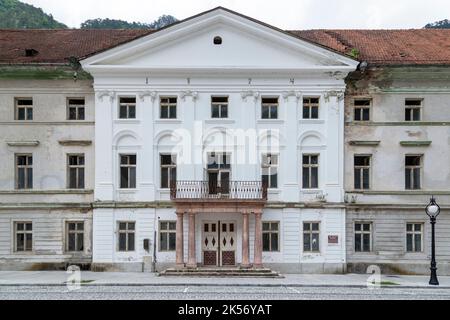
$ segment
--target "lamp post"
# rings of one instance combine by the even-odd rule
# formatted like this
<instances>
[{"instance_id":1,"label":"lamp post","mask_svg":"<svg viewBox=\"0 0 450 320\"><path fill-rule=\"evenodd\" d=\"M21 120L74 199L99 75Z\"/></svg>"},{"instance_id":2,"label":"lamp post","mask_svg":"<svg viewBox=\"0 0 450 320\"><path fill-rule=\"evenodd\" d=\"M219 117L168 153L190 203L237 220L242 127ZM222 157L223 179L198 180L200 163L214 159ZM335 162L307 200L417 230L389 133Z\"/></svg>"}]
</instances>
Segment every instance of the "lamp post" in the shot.
<instances>
[{"instance_id":1,"label":"lamp post","mask_svg":"<svg viewBox=\"0 0 450 320\"><path fill-rule=\"evenodd\" d=\"M429 284L438 286L439 282L437 278L437 271L435 255L435 228L436 220L438 216L440 213L440 208L438 204L436 202L434 197L433 195L430 201L430 202L426 208L426 214L430 217L430 221L432 230L432 249L431 266L430 271L431 269L431 275Z\"/></svg>"}]
</instances>

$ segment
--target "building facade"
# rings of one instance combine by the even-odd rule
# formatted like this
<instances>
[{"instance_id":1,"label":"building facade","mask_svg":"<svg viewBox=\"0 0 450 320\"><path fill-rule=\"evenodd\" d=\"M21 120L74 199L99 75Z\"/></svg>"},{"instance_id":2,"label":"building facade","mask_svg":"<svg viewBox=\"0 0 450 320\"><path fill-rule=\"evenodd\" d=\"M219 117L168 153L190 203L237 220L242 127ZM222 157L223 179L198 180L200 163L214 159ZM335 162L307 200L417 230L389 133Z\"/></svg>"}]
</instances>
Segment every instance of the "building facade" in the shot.
<instances>
[{"instance_id":1,"label":"building facade","mask_svg":"<svg viewBox=\"0 0 450 320\"><path fill-rule=\"evenodd\" d=\"M428 273L430 234L424 208L434 194L443 208L438 224L438 266L441 273L448 273L448 214L450 181L447 97L449 59L441 49L425 53L419 47L437 46L448 37L444 30L385 31L381 32L333 30L283 31L223 8L216 8L160 30L90 30L0 31L0 86L2 182L0 186L0 268L24 270L62 268L69 264L81 264L98 271L161 271L168 268L221 267L268 267L284 273L327 273L366 272L368 265L380 265L386 273ZM415 46L396 47L401 39L410 39ZM60 50L50 49L59 44Z\"/></svg>"}]
</instances>

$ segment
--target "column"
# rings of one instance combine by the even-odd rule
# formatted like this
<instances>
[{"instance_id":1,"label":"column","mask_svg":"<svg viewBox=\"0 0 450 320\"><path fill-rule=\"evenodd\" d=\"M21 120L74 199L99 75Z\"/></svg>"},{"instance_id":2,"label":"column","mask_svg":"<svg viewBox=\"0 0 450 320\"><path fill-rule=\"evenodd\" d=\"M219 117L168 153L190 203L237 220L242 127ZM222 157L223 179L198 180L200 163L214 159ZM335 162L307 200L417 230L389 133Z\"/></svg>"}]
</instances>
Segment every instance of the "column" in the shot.
<instances>
[{"instance_id":1,"label":"column","mask_svg":"<svg viewBox=\"0 0 450 320\"><path fill-rule=\"evenodd\" d=\"M241 267L245 268L249 268L250 267L249 254L249 212L245 211L244 213L243 211L243 224L242 245L242 260Z\"/></svg>"},{"instance_id":2,"label":"column","mask_svg":"<svg viewBox=\"0 0 450 320\"><path fill-rule=\"evenodd\" d=\"M188 265L186 265L190 268L195 268L197 267L196 254L195 231L195 213L190 212L189 215L189 229L188 250Z\"/></svg>"},{"instance_id":3,"label":"column","mask_svg":"<svg viewBox=\"0 0 450 320\"><path fill-rule=\"evenodd\" d=\"M299 119L301 118L299 115L299 101L301 101L302 95L300 91L287 91L282 94L284 102L284 109L286 117L286 124L284 127L284 133L286 140L285 148L281 151L285 154L281 156L280 176L281 174L284 180L283 184L283 200L289 202L295 202L299 201L299 172L300 162L298 158L298 143L297 139L299 134Z\"/></svg>"},{"instance_id":4,"label":"column","mask_svg":"<svg viewBox=\"0 0 450 320\"><path fill-rule=\"evenodd\" d=\"M262 266L262 213L263 212L259 211L255 212L255 230L254 251L254 267L259 268L263 267Z\"/></svg>"},{"instance_id":5,"label":"column","mask_svg":"<svg viewBox=\"0 0 450 320\"><path fill-rule=\"evenodd\" d=\"M184 213L182 212L177 212L176 236L176 261L177 267L184 267L184 250L183 223L183 219Z\"/></svg>"}]
</instances>

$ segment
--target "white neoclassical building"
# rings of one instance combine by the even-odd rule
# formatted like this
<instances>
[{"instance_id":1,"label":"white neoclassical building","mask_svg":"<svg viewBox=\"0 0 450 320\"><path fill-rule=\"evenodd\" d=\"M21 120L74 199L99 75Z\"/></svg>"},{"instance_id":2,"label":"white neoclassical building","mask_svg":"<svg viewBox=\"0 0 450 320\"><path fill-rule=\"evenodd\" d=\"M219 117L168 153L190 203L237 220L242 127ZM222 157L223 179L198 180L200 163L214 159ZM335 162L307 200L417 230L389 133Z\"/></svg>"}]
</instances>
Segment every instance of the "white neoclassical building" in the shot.
<instances>
[{"instance_id":1,"label":"white neoclassical building","mask_svg":"<svg viewBox=\"0 0 450 320\"><path fill-rule=\"evenodd\" d=\"M158 270L170 266L268 266L284 272L344 272L346 263L345 240L345 215L343 183L344 80L348 73L356 69L357 61L223 8L218 8L148 35L81 60L82 67L93 76L95 95L95 183L93 223L93 263L96 269L129 269L151 268L153 262Z\"/></svg>"}]
</instances>

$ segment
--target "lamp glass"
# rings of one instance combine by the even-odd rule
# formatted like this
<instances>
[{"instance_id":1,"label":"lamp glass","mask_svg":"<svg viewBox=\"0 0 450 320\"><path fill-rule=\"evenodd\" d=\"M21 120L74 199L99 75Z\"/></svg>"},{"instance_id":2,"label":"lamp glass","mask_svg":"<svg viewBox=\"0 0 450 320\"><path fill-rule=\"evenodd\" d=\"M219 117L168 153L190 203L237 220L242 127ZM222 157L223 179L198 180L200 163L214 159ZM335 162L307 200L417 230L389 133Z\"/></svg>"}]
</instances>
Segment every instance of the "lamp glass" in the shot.
<instances>
[{"instance_id":1,"label":"lamp glass","mask_svg":"<svg viewBox=\"0 0 450 320\"><path fill-rule=\"evenodd\" d=\"M427 209L427 213L428 211L429 215L433 216L437 215L439 211L439 207L437 205L433 204L434 205L430 205Z\"/></svg>"}]
</instances>

